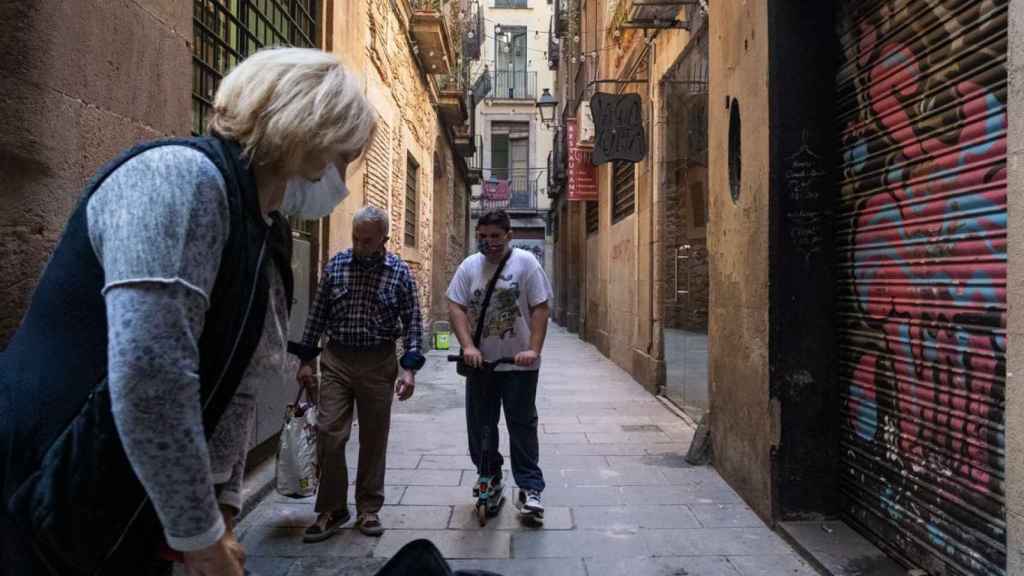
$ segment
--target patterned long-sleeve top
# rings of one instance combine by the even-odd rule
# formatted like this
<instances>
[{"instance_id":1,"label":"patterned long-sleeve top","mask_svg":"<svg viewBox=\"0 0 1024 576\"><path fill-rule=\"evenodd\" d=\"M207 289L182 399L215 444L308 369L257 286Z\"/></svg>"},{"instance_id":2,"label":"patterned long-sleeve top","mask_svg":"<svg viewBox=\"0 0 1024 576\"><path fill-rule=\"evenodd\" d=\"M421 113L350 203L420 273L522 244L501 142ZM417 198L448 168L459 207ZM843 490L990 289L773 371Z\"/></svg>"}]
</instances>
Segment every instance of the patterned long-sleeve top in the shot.
<instances>
[{"instance_id":1,"label":"patterned long-sleeve top","mask_svg":"<svg viewBox=\"0 0 1024 576\"><path fill-rule=\"evenodd\" d=\"M391 253L386 254L383 260L372 266L361 265L353 257L351 249L334 255L325 268L313 304L308 315L301 345L292 348L302 360L309 361L318 354L320 341L324 334L331 341L346 347L369 348L391 343L402 337L404 353L400 363L403 368L418 370L425 360L421 351L423 330L418 291L414 276L406 263Z\"/></svg>"}]
</instances>

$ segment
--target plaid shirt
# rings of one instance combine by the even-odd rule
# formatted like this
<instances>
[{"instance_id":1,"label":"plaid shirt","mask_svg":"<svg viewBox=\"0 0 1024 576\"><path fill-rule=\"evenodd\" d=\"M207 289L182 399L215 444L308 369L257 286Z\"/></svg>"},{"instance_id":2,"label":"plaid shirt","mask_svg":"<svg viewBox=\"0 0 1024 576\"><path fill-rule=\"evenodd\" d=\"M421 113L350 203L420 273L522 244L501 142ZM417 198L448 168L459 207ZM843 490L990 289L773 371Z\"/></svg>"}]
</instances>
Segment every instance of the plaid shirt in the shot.
<instances>
[{"instance_id":1,"label":"plaid shirt","mask_svg":"<svg viewBox=\"0 0 1024 576\"><path fill-rule=\"evenodd\" d=\"M301 344L296 354L304 360L312 359L319 352L318 345L324 333L332 341L347 347L366 348L392 343L402 337L404 353L401 363L404 368L417 369L423 364L421 345L423 329L417 286L413 275L407 264L395 255L387 253L382 264L371 268L363 268L354 263L351 250L346 250L334 256L326 266L307 320Z\"/></svg>"}]
</instances>

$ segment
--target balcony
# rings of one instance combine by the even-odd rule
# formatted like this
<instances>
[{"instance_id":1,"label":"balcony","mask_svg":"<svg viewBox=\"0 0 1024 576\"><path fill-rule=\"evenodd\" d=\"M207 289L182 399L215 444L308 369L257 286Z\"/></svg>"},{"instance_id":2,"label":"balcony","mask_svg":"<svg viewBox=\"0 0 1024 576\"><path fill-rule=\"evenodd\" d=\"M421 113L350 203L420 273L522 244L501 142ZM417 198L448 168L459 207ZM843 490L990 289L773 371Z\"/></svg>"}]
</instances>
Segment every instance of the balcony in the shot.
<instances>
[{"instance_id":1,"label":"balcony","mask_svg":"<svg viewBox=\"0 0 1024 576\"><path fill-rule=\"evenodd\" d=\"M469 158L476 155L481 145L481 136L474 137L470 127L465 125L454 127L453 134L453 140L455 152L460 156L464 158Z\"/></svg>"},{"instance_id":2,"label":"balcony","mask_svg":"<svg viewBox=\"0 0 1024 576\"><path fill-rule=\"evenodd\" d=\"M525 175L514 175L509 179L500 179L492 178L484 182L481 197L473 202L472 209L477 215L484 212L498 209L518 212L522 211L531 212L537 210L538 179Z\"/></svg>"},{"instance_id":3,"label":"balcony","mask_svg":"<svg viewBox=\"0 0 1024 576\"><path fill-rule=\"evenodd\" d=\"M560 52L559 53L560 42L556 34L556 16L553 14L549 26L547 59L548 60L549 70L557 70L559 66Z\"/></svg>"},{"instance_id":4,"label":"balcony","mask_svg":"<svg viewBox=\"0 0 1024 576\"><path fill-rule=\"evenodd\" d=\"M473 151L465 155L467 167L467 184L479 184L482 180L482 160L483 144L481 136L476 136L475 140L471 137L466 137L469 144L469 149ZM458 138L456 141L458 146Z\"/></svg>"},{"instance_id":5,"label":"balcony","mask_svg":"<svg viewBox=\"0 0 1024 576\"><path fill-rule=\"evenodd\" d=\"M537 73L533 71L497 71L492 73L493 89L490 93L489 98L499 100L536 100Z\"/></svg>"},{"instance_id":6,"label":"balcony","mask_svg":"<svg viewBox=\"0 0 1024 576\"><path fill-rule=\"evenodd\" d=\"M524 9L528 8L528 0L495 0L494 4L494 8L499 9Z\"/></svg>"},{"instance_id":7,"label":"balcony","mask_svg":"<svg viewBox=\"0 0 1024 576\"><path fill-rule=\"evenodd\" d=\"M554 0L554 6L553 8L555 24L554 36L561 38L567 35L569 24L570 7L569 0Z\"/></svg>"},{"instance_id":8,"label":"balcony","mask_svg":"<svg viewBox=\"0 0 1024 576\"><path fill-rule=\"evenodd\" d=\"M459 127L465 124L469 117L464 86L460 69L456 68L452 73L433 76L436 85L438 97L437 106L440 118L445 126Z\"/></svg>"},{"instance_id":9,"label":"balcony","mask_svg":"<svg viewBox=\"0 0 1024 576\"><path fill-rule=\"evenodd\" d=\"M481 56L481 48L485 33L482 14L478 3L473 2L469 4L469 9L465 12L465 16L460 23L461 34L462 38L462 51L464 56L469 60L479 60Z\"/></svg>"},{"instance_id":10,"label":"balcony","mask_svg":"<svg viewBox=\"0 0 1024 576\"><path fill-rule=\"evenodd\" d=\"M417 55L430 74L449 74L455 67L457 58L448 23L441 0L412 0L412 15L410 21L411 33L416 43Z\"/></svg>"}]
</instances>

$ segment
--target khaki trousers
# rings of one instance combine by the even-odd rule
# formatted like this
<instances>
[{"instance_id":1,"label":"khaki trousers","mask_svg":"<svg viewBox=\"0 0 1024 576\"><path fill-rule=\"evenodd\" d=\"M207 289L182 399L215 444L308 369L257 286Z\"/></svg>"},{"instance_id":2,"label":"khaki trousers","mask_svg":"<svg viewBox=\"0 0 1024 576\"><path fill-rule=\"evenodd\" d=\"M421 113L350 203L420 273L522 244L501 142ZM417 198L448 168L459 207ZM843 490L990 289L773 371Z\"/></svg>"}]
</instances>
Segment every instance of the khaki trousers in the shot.
<instances>
[{"instance_id":1,"label":"khaki trousers","mask_svg":"<svg viewBox=\"0 0 1024 576\"><path fill-rule=\"evenodd\" d=\"M354 407L357 411L359 426L359 451L355 492L357 513L377 513L383 505L387 447L394 387L398 372L398 364L394 345L368 350L346 350L328 345L321 357L321 378L318 403L318 449L320 480L315 509L317 513L333 512L347 508L348 488L348 472L345 449L350 436Z\"/></svg>"}]
</instances>

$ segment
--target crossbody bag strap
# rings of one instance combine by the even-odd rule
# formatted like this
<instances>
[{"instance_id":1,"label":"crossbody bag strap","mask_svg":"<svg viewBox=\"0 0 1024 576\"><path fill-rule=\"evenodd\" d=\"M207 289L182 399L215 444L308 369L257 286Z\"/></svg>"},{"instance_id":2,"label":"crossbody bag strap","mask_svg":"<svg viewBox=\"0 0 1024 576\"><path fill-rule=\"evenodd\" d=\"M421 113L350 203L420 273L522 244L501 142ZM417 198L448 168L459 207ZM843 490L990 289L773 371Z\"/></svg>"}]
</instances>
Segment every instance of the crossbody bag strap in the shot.
<instances>
[{"instance_id":1,"label":"crossbody bag strap","mask_svg":"<svg viewBox=\"0 0 1024 576\"><path fill-rule=\"evenodd\" d=\"M473 342L474 346L479 346L482 335L485 320L485 316L494 290L499 277L511 255L514 248L510 248L508 252L501 261L486 288L485 293L473 338Z\"/></svg>"}]
</instances>

